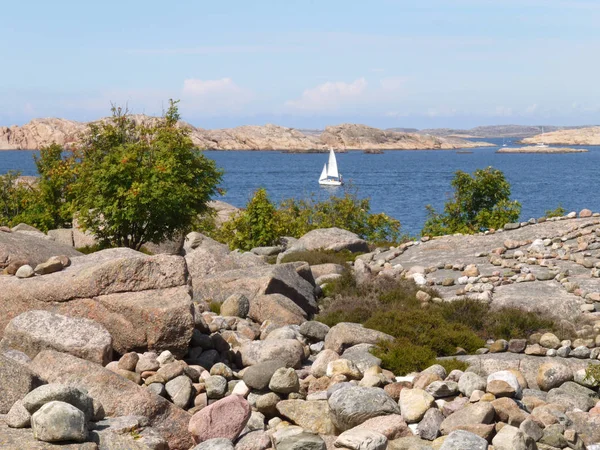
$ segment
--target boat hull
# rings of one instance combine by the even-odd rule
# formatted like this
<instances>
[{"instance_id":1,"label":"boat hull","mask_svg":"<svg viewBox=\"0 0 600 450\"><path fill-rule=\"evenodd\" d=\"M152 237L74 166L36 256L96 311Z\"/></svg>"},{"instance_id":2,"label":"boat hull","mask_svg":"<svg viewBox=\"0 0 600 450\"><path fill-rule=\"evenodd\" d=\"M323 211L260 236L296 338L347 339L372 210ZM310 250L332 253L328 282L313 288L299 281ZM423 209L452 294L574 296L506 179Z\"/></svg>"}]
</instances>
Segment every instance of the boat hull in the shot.
<instances>
[{"instance_id":1,"label":"boat hull","mask_svg":"<svg viewBox=\"0 0 600 450\"><path fill-rule=\"evenodd\" d=\"M319 180L319 184L323 186L339 186L343 185L343 182L338 180L330 180L326 179L324 180Z\"/></svg>"}]
</instances>

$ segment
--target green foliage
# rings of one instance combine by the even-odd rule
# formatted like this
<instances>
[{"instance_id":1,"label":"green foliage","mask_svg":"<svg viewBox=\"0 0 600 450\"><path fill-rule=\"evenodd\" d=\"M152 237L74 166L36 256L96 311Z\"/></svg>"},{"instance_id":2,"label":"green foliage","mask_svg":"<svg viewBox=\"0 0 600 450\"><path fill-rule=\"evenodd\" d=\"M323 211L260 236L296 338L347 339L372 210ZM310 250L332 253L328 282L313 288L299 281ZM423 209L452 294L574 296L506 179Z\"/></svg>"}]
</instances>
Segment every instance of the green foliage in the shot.
<instances>
[{"instance_id":1,"label":"green foliage","mask_svg":"<svg viewBox=\"0 0 600 450\"><path fill-rule=\"evenodd\" d=\"M600 386L600 364L593 363L588 365L585 371L585 376L584 381L596 387Z\"/></svg>"},{"instance_id":2,"label":"green foliage","mask_svg":"<svg viewBox=\"0 0 600 450\"><path fill-rule=\"evenodd\" d=\"M454 370L466 371L469 366L468 364L455 358L449 358L447 359L442 359L436 360L436 363L444 367L448 374Z\"/></svg>"},{"instance_id":3,"label":"green foliage","mask_svg":"<svg viewBox=\"0 0 600 450\"><path fill-rule=\"evenodd\" d=\"M216 301L212 301L209 303L209 307L210 311L218 315L219 314L220 314L221 305L222 304Z\"/></svg>"},{"instance_id":4,"label":"green foliage","mask_svg":"<svg viewBox=\"0 0 600 450\"><path fill-rule=\"evenodd\" d=\"M4 175L0 176L0 223L10 226L14 226L20 222L27 208L28 203L33 200L33 188L28 184L19 182L18 179L20 172L10 171Z\"/></svg>"},{"instance_id":5,"label":"green foliage","mask_svg":"<svg viewBox=\"0 0 600 450\"><path fill-rule=\"evenodd\" d=\"M191 141L188 129L176 126L179 116L176 102L171 101L168 111L162 119L151 125L136 124L121 108L112 107L113 117L108 121L90 124L88 135L81 147L74 152L76 178L72 188L74 209L78 212L78 219L85 229L91 230L104 245L124 246L139 249L147 242L159 243L179 233L189 231L200 215L206 211L208 201L216 193L221 174L213 162L204 157Z\"/></svg>"},{"instance_id":6,"label":"green foliage","mask_svg":"<svg viewBox=\"0 0 600 450\"><path fill-rule=\"evenodd\" d=\"M510 222L517 221L520 214L521 206L519 202L510 200L510 185L500 170L490 167L476 170L473 175L460 171L456 172L451 184L454 189L454 194L452 199L446 202L443 214L437 213L431 205L427 205L428 216L421 235L434 236L456 233L470 234L493 228L499 228Z\"/></svg>"},{"instance_id":7,"label":"green foliage","mask_svg":"<svg viewBox=\"0 0 600 450\"><path fill-rule=\"evenodd\" d=\"M331 283L326 294L330 297L323 305L323 310L317 319L331 326L341 322L356 322L391 335L396 339L392 342L381 343L375 354L384 361L384 366L397 373L404 373L424 368L434 363L436 357L454 355L458 346L470 353L483 346L487 338L500 339L524 338L537 331L555 331L558 324L545 312L528 312L513 308L492 309L488 304L470 299L448 302L422 304L416 297L417 287L413 282L406 280L393 280L377 277L370 282L357 285L349 273L340 280ZM450 366L454 363L459 369L463 363L444 360ZM428 291L433 296L439 296L435 291Z\"/></svg>"},{"instance_id":8,"label":"green foliage","mask_svg":"<svg viewBox=\"0 0 600 450\"><path fill-rule=\"evenodd\" d=\"M335 196L323 201L317 201L312 198L303 200L287 199L276 206L269 198L264 188L256 190L246 208L216 230L207 229L210 236L229 245L233 249L251 250L252 247L274 245L281 236L300 237L313 229L322 228L337 227L351 231L370 242L398 242L402 237L400 233L400 222L382 213L378 214L370 213L370 199L359 199L356 194L348 190L340 197Z\"/></svg>"},{"instance_id":9,"label":"green foliage","mask_svg":"<svg viewBox=\"0 0 600 450\"><path fill-rule=\"evenodd\" d=\"M254 193L245 210L238 213L230 220L223 224L219 230L215 232L214 236L227 243L233 249L239 248L245 250L250 250L255 247L273 245L280 236L280 226L278 222L275 205L271 202L265 189L261 188Z\"/></svg>"},{"instance_id":10,"label":"green foliage","mask_svg":"<svg viewBox=\"0 0 600 450\"><path fill-rule=\"evenodd\" d=\"M381 341L377 347L373 350L373 354L382 360L382 366L390 370L395 374L406 374L415 371L421 371L436 363L436 355L434 351L424 346L416 345L406 339L402 338L391 341Z\"/></svg>"},{"instance_id":11,"label":"green foliage","mask_svg":"<svg viewBox=\"0 0 600 450\"><path fill-rule=\"evenodd\" d=\"M567 211L563 208L561 204L560 204L553 210L546 210L544 215L546 218L561 217L565 215Z\"/></svg>"}]
</instances>

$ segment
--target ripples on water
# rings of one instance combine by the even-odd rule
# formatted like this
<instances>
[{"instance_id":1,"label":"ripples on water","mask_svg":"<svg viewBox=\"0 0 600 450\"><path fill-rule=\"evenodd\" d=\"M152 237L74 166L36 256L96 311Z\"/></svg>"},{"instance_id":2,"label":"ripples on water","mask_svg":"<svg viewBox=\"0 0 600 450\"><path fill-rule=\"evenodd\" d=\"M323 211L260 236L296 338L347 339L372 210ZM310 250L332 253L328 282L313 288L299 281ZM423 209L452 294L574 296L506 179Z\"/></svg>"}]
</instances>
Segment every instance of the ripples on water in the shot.
<instances>
[{"instance_id":1,"label":"ripples on water","mask_svg":"<svg viewBox=\"0 0 600 450\"><path fill-rule=\"evenodd\" d=\"M426 218L425 205L430 204L442 211L445 200L451 195L450 182L456 169L470 172L490 165L503 171L512 187L512 197L523 204L521 220L542 216L547 209L553 209L560 204L569 211L587 208L600 212L600 198L598 194L600 159L600 147L588 147L589 152L577 154L496 154L497 147L474 149L472 154L458 154L454 151L387 151L383 154L366 154L356 151L337 155L339 169L345 180L357 188L360 196L371 197L372 212L384 212L400 220L404 231L413 234L419 233ZM237 206L244 206L256 188L265 187L274 201L291 197L302 198L314 194L320 198L325 198L332 193L341 194L344 188L319 187L317 181L328 154L290 154L272 151L256 152L236 152L206 151L205 155L215 160L225 171L222 187L227 191L221 199ZM26 175L36 175L31 151L1 151L0 156L0 174L12 169L21 170Z\"/></svg>"}]
</instances>

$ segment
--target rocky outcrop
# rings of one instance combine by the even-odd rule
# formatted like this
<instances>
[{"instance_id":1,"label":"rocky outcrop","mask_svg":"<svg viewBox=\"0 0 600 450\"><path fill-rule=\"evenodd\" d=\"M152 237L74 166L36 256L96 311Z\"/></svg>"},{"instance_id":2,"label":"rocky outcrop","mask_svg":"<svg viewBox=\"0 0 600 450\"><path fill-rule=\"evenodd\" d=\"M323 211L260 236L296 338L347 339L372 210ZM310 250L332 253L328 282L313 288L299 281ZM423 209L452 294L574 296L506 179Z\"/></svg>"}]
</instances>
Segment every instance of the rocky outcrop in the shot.
<instances>
[{"instance_id":1,"label":"rocky outcrop","mask_svg":"<svg viewBox=\"0 0 600 450\"><path fill-rule=\"evenodd\" d=\"M590 127L555 131L537 135L523 139L522 142L528 144L532 144L543 143L557 145L600 145L600 126L593 127Z\"/></svg>"},{"instance_id":2,"label":"rocky outcrop","mask_svg":"<svg viewBox=\"0 0 600 450\"><path fill-rule=\"evenodd\" d=\"M523 154L523 153L546 154L553 154L576 153L584 153L589 151L586 149L579 149L563 147L549 147L527 146L528 147L510 148L503 148L499 149L496 153L518 153Z\"/></svg>"},{"instance_id":3,"label":"rocky outcrop","mask_svg":"<svg viewBox=\"0 0 600 450\"><path fill-rule=\"evenodd\" d=\"M33 232L19 231L8 232L0 231L0 268L4 268L14 262L20 261L33 267L48 260L51 257L59 255L65 255L70 257L83 255L71 246L45 238L43 233L33 234Z\"/></svg>"},{"instance_id":4,"label":"rocky outcrop","mask_svg":"<svg viewBox=\"0 0 600 450\"><path fill-rule=\"evenodd\" d=\"M84 390L94 399L100 402L107 416L141 415L147 418L150 426L154 427L169 443L169 448L176 449L189 449L193 443L191 435L187 430L191 415L166 400L137 385L123 377L97 364L69 355L50 350L46 350L37 355L32 364L32 369L43 379L51 383L58 383Z\"/></svg>"},{"instance_id":5,"label":"rocky outcrop","mask_svg":"<svg viewBox=\"0 0 600 450\"><path fill-rule=\"evenodd\" d=\"M119 354L134 349L170 350L176 354L183 355L187 350L193 327L190 290L185 261L183 257L167 255L148 256L129 249L109 249L89 255L72 258L72 264L64 270L47 275L24 279L13 277L0 277L0 302L3 306L3 313L0 318L0 334L12 318L26 311L33 310L51 311L68 316L91 319L103 325L110 333L113 339L113 347Z\"/></svg>"},{"instance_id":6,"label":"rocky outcrop","mask_svg":"<svg viewBox=\"0 0 600 450\"><path fill-rule=\"evenodd\" d=\"M64 119L54 118L45 118L43 119L34 119L28 123L22 126L0 127L0 149L6 150L15 149L37 149L55 142L60 145L68 146L78 141L82 132L86 130L86 124L79 122Z\"/></svg>"},{"instance_id":7,"label":"rocky outcrop","mask_svg":"<svg viewBox=\"0 0 600 450\"><path fill-rule=\"evenodd\" d=\"M469 141L453 137L439 137L414 133L388 131L357 124L345 124L327 127L321 135L305 134L298 130L271 124L260 126L243 126L227 129L208 130L194 127L184 122L180 122L180 126L189 128L192 141L201 148L219 150L274 150L299 152L308 151L326 151L329 146L335 149L449 149L486 146L491 144ZM35 119L22 126L0 127L0 150L19 149L37 149L55 142L68 148L79 141L87 130L87 124L63 119L50 118L46 119ZM150 124L159 119L142 115L133 115L132 118L139 123Z\"/></svg>"},{"instance_id":8,"label":"rocky outcrop","mask_svg":"<svg viewBox=\"0 0 600 450\"><path fill-rule=\"evenodd\" d=\"M492 144L468 141L458 138L447 137L445 138L434 136L383 130L358 124L343 124L334 126L328 126L321 135L320 139L323 145L335 148L352 149L394 149L401 150L424 149L436 149L440 150L447 149L467 148L487 146Z\"/></svg>"}]
</instances>

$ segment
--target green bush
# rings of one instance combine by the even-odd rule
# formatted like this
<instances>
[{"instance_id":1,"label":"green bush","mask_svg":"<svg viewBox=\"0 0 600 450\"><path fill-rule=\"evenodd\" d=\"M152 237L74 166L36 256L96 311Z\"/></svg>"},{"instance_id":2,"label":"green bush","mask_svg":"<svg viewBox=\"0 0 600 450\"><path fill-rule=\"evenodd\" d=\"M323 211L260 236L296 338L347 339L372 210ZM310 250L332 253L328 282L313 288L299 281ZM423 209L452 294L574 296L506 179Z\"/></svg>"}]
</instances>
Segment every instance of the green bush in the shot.
<instances>
[{"instance_id":1,"label":"green bush","mask_svg":"<svg viewBox=\"0 0 600 450\"><path fill-rule=\"evenodd\" d=\"M502 228L506 223L515 222L519 218L521 207L519 202L510 200L511 187L500 170L489 167L476 170L473 175L460 171L456 172L451 184L454 189L453 198L445 203L444 214L437 213L431 205L427 205L428 216L421 234L427 236L434 236L458 233L470 234L493 228Z\"/></svg>"},{"instance_id":2,"label":"green bush","mask_svg":"<svg viewBox=\"0 0 600 450\"><path fill-rule=\"evenodd\" d=\"M544 215L546 218L561 217L565 215L566 214L566 210L560 204L553 210L546 210Z\"/></svg>"},{"instance_id":3,"label":"green bush","mask_svg":"<svg viewBox=\"0 0 600 450\"><path fill-rule=\"evenodd\" d=\"M454 370L465 371L469 366L468 364L455 358L449 358L447 359L442 359L436 360L436 364L438 364L445 368L445 369L448 374Z\"/></svg>"},{"instance_id":4,"label":"green bush","mask_svg":"<svg viewBox=\"0 0 600 450\"><path fill-rule=\"evenodd\" d=\"M349 273L328 287L328 299L322 306L322 311L316 319L332 326L341 322L354 322L389 334L395 338L394 342L381 343L375 354L384 361L383 365L398 374L422 369L434 363L436 357L455 355L458 346L470 353L484 346L486 338L499 339L525 338L536 331L555 331L558 325L547 313L522 311L516 308L491 309L488 304L471 299L448 302L422 304L416 297L416 292L421 289L410 280L395 280L384 277L375 277L372 281L358 285ZM464 367L462 362L444 362L454 369ZM435 291L426 289L433 296L440 296Z\"/></svg>"},{"instance_id":5,"label":"green bush","mask_svg":"<svg viewBox=\"0 0 600 450\"><path fill-rule=\"evenodd\" d=\"M312 198L305 200L288 199L275 206L264 189L259 189L255 193L246 208L220 227L219 229L209 230L209 235L215 239L227 244L233 249L249 250L255 246L275 245L281 236L300 237L310 231L319 228L338 227L350 231L371 242L398 242L404 238L400 233L400 222L382 213L378 214L370 213L370 199L359 199L355 193L347 190L342 197L335 196L323 201L317 201Z\"/></svg>"},{"instance_id":6,"label":"green bush","mask_svg":"<svg viewBox=\"0 0 600 450\"><path fill-rule=\"evenodd\" d=\"M436 354L430 349L424 346L415 345L415 344L406 339L396 339L392 341L383 341L373 350L373 354L382 360L382 366L390 370L395 374L406 374L415 371L421 371L436 363Z\"/></svg>"},{"instance_id":7,"label":"green bush","mask_svg":"<svg viewBox=\"0 0 600 450\"><path fill-rule=\"evenodd\" d=\"M171 101L165 116L151 125L138 124L119 108L113 107L113 116L110 120L89 124L89 132L81 146L73 152L76 175L72 189L74 210L78 212L78 219L85 229L90 230L102 243L139 249L147 242L159 243L180 233L189 231L198 219L199 215L207 211L207 203L216 192L222 174L212 161L204 157L191 140L188 129L177 126L179 115L176 102Z\"/></svg>"}]
</instances>

